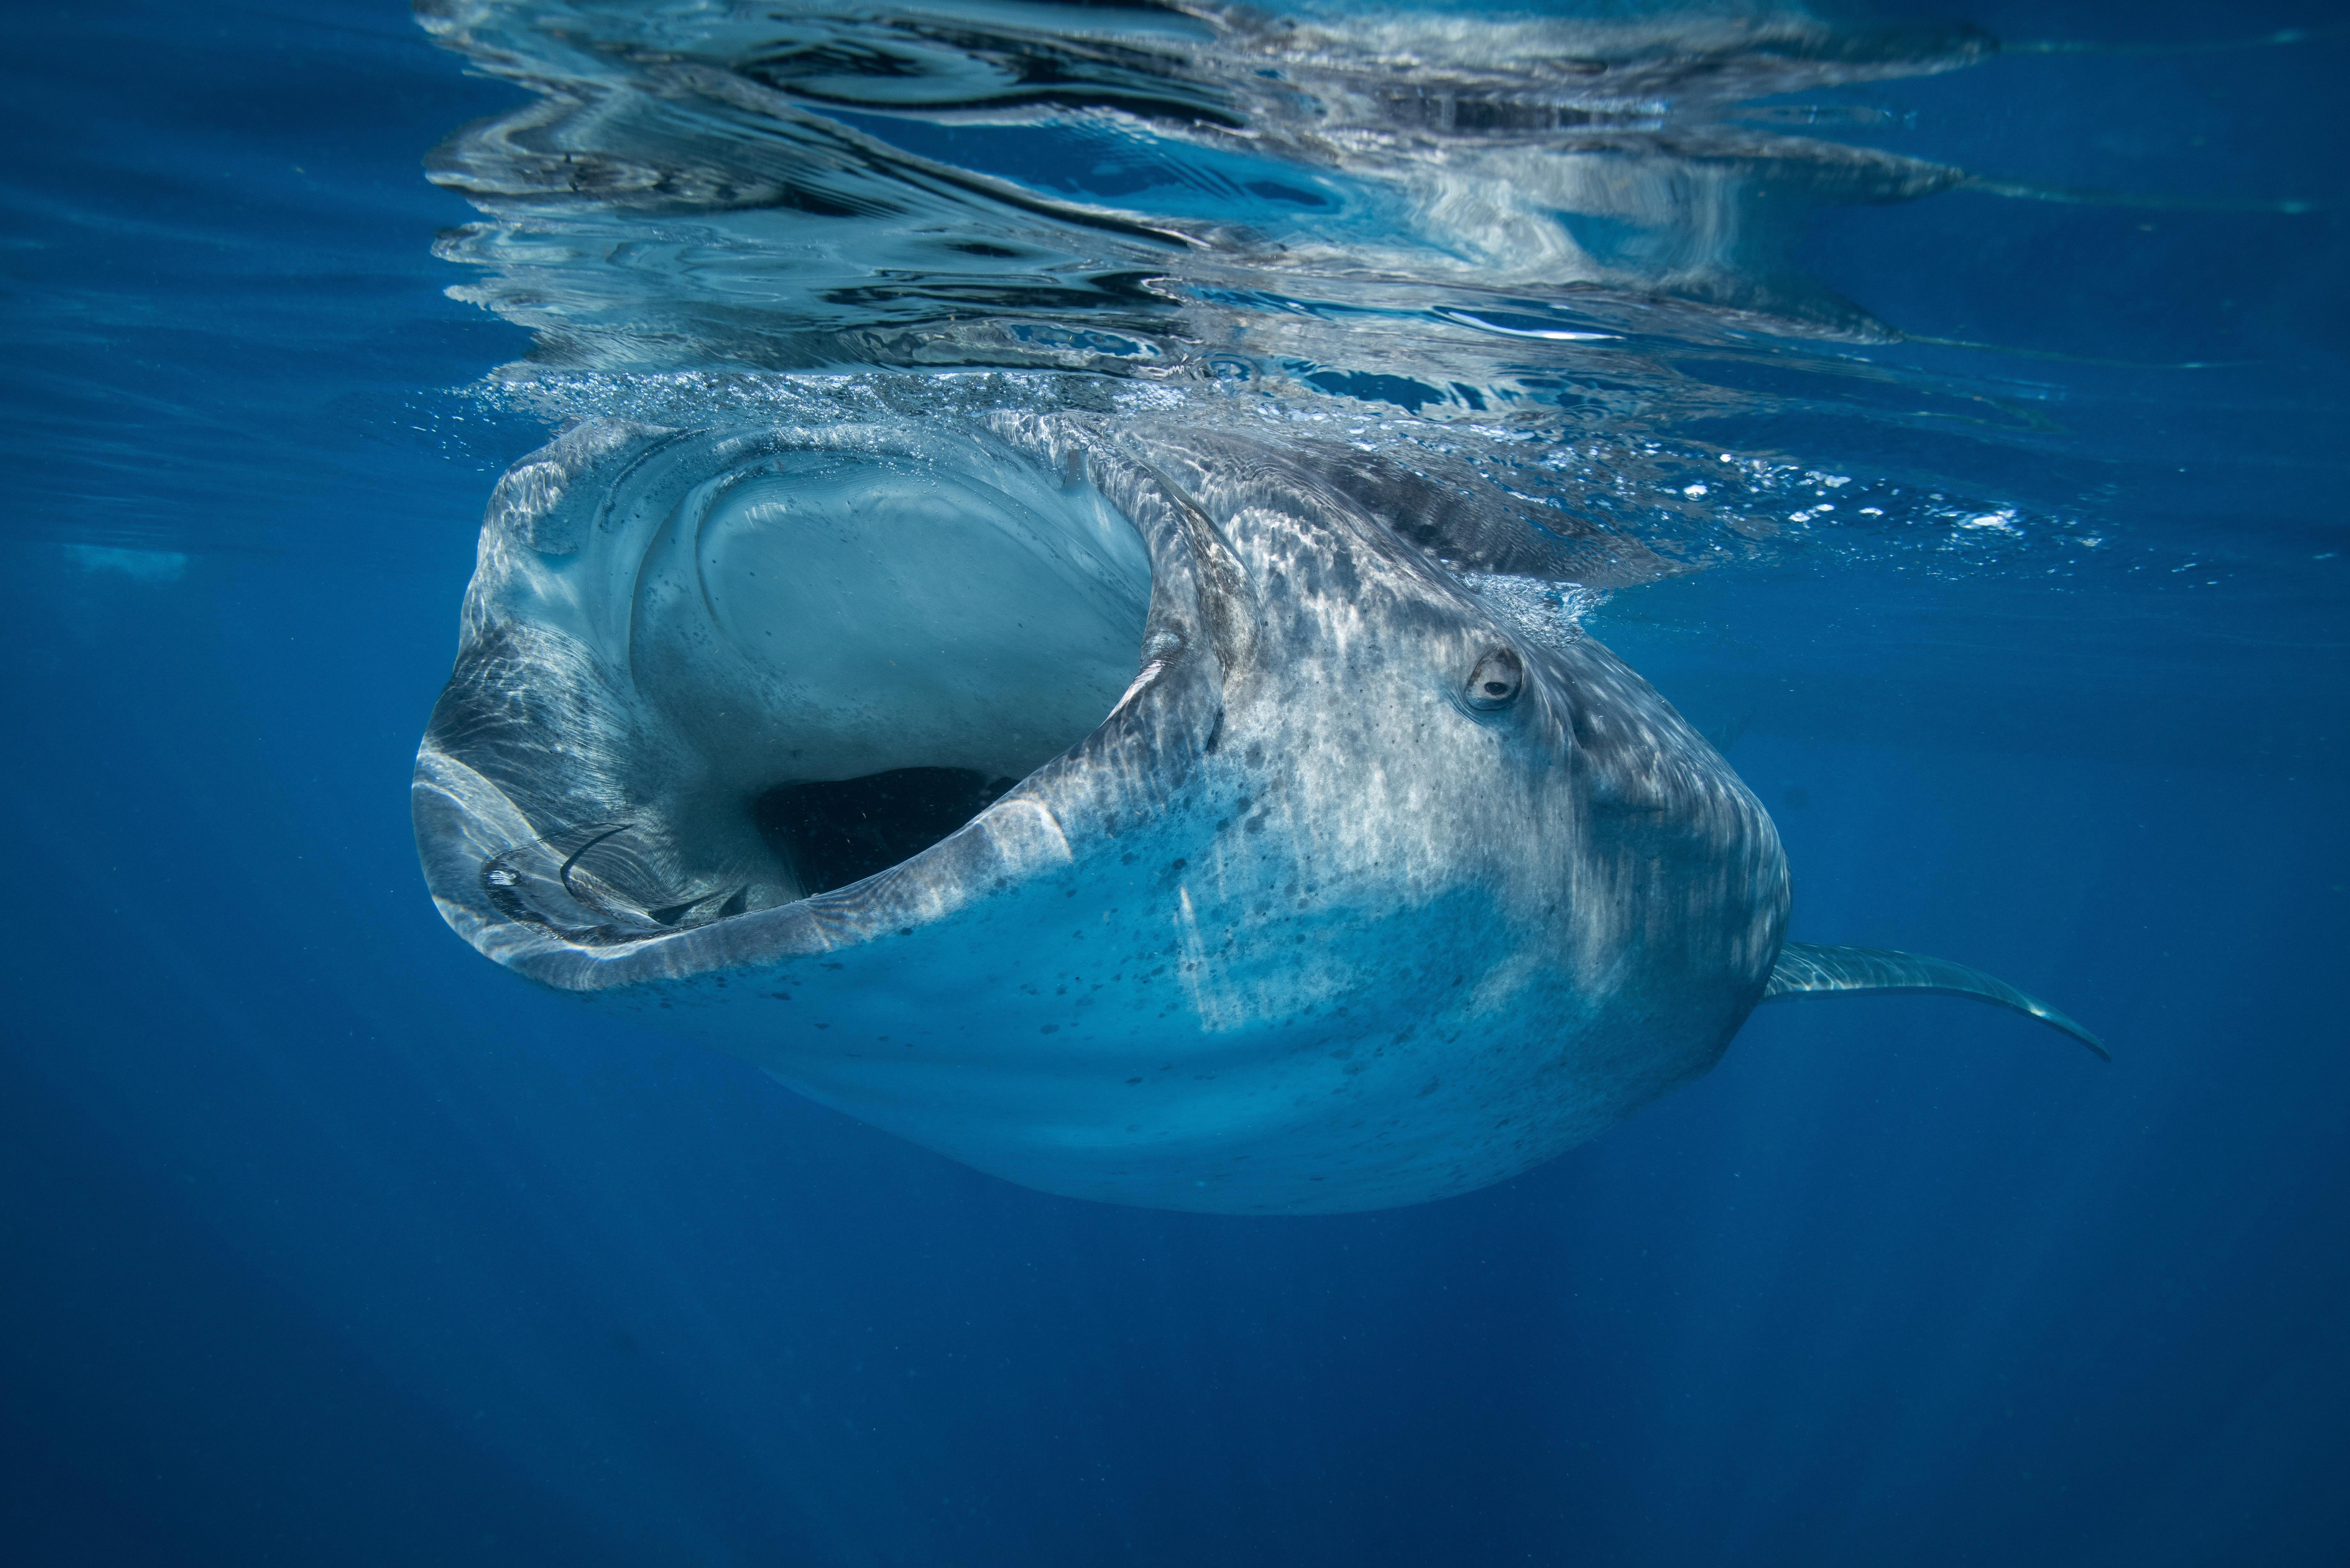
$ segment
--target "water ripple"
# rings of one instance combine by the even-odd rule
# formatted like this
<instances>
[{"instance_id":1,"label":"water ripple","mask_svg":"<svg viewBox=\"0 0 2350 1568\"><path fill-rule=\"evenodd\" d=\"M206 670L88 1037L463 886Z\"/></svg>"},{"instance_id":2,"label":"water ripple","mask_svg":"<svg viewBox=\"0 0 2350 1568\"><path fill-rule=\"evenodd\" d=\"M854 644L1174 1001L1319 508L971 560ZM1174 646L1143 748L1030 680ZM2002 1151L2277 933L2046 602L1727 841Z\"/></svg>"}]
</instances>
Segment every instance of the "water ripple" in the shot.
<instances>
[{"instance_id":1,"label":"water ripple","mask_svg":"<svg viewBox=\"0 0 2350 1568\"><path fill-rule=\"evenodd\" d=\"M1934 571L2023 564L2043 577L2095 562L2094 528L1888 462L1854 495L1813 484L1830 451L1896 447L1910 433L2010 446L2056 443L2062 389L1972 365L1925 373L1898 331L1804 273L1799 245L1821 208L1906 202L1970 183L1967 170L1864 144L1890 113L1836 89L1975 66L1998 47L1972 27L1865 29L1761 5L1583 19L1437 11L1271 13L1210 4L662 5L427 0L419 16L438 41L532 95L521 109L460 131L432 154L429 172L484 214L439 244L475 279L452 291L536 332L535 354L500 375L491 395L556 420L603 414L694 424L764 408L782 419L846 397L930 417L1007 407L1100 407L1128 420L1284 421L1296 436L1378 450L1513 521L1515 556L1462 566L1606 587L1762 555L1930 556ZM1792 410L1807 416L1808 453L1740 437ZM1964 522L2004 510L2015 526L1994 536Z\"/></svg>"}]
</instances>

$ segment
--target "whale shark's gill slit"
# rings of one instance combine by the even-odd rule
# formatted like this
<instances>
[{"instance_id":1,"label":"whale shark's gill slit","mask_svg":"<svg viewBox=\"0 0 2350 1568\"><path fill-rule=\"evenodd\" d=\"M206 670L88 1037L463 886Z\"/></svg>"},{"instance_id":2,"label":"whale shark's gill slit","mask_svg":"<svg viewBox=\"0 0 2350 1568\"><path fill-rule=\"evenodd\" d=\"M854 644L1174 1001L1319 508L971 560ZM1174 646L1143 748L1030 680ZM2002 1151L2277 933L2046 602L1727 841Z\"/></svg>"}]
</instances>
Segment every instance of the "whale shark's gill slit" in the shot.
<instances>
[{"instance_id":1,"label":"whale shark's gill slit","mask_svg":"<svg viewBox=\"0 0 2350 1568\"><path fill-rule=\"evenodd\" d=\"M954 832L1017 784L1010 776L992 779L975 769L910 766L846 780L776 786L760 796L753 808L760 836L774 854L792 868L804 893L811 895L847 886L910 858Z\"/></svg>"}]
</instances>

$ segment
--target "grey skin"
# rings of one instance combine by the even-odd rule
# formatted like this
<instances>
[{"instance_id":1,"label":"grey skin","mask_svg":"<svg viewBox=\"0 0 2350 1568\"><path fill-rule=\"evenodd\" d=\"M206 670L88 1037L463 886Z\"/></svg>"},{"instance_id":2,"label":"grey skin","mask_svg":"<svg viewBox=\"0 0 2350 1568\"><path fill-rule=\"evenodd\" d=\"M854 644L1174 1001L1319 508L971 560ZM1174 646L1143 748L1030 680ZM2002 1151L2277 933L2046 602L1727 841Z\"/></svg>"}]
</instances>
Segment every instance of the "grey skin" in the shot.
<instances>
[{"instance_id":1,"label":"grey skin","mask_svg":"<svg viewBox=\"0 0 2350 1568\"><path fill-rule=\"evenodd\" d=\"M1756 1003L1779 997L1937 989L2008 1004L2096 1044L2079 1026L1995 981L1939 960L1785 944L1789 875L1769 816L1721 758L1649 686L1596 640L1536 641L1430 556L1472 538L1422 483L1360 454L1306 453L1228 434L1155 432L1146 444L1066 418L1001 419L993 432L867 428L686 432L587 425L510 472L490 506L456 669L419 753L414 811L426 876L444 917L484 953L542 983L711 1041L816 1100L1008 1179L1055 1193L1176 1210L1296 1213L1374 1210L1471 1190L1537 1166L1711 1068ZM1004 788L964 826L877 874L824 891L804 845L761 826L771 789L920 766Z\"/></svg>"}]
</instances>

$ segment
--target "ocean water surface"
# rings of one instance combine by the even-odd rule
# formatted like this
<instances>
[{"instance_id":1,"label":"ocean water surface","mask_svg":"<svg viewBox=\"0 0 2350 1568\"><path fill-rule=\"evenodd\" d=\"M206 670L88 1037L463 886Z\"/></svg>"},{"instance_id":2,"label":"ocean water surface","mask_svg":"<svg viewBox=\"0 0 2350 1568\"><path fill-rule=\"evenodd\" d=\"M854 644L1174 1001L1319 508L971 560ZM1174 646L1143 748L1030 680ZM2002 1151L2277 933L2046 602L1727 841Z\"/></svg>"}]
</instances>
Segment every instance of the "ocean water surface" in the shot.
<instances>
[{"instance_id":1,"label":"ocean water surface","mask_svg":"<svg viewBox=\"0 0 2350 1568\"><path fill-rule=\"evenodd\" d=\"M16 1562L931 1564L2338 1563L2350 1547L2345 1032L2337 1000L2350 898L2341 779L2350 747L2343 94L2350 33L2331 5L1355 6L429 3L123 7L12 16L5 72L6 639L12 998L0 1040L0 1541ZM1599 638L1678 705L1771 810L1795 877L1794 938L1946 954L2048 997L2112 1044L2110 1066L2023 1019L1933 997L1764 1009L1711 1075L1558 1160L1465 1197L1357 1215L1241 1218L1094 1204L1015 1188L819 1107L733 1059L527 985L452 936L420 880L407 784L499 474L584 421L689 429L878 426L944 441L1042 417L1149 440L1200 431L1412 470L1461 508L1396 524L1533 640Z\"/></svg>"}]
</instances>

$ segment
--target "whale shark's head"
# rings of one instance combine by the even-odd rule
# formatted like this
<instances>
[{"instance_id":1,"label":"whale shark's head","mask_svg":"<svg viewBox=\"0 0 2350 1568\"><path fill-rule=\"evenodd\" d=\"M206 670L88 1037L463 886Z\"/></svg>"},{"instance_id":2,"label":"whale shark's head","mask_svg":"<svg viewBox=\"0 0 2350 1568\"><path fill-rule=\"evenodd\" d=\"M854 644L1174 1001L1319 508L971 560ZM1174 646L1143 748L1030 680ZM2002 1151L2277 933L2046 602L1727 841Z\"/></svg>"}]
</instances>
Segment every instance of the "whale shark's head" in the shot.
<instances>
[{"instance_id":1,"label":"whale shark's head","mask_svg":"<svg viewBox=\"0 0 2350 1568\"><path fill-rule=\"evenodd\" d=\"M1110 437L1077 421L1038 417L964 427L676 431L610 423L583 426L508 473L492 503L454 673L419 756L416 821L429 881L449 922L490 957L558 988L654 1006L822 1099L1013 1179L1056 1190L1189 1208L1293 1210L1369 1207L1482 1185L1577 1141L1711 1065L1762 989L1784 926L1786 876L1768 818L1710 749L1645 683L1589 639L1534 637L1425 548L1481 549L1448 490L1374 458L1200 431Z\"/></svg>"}]
</instances>

